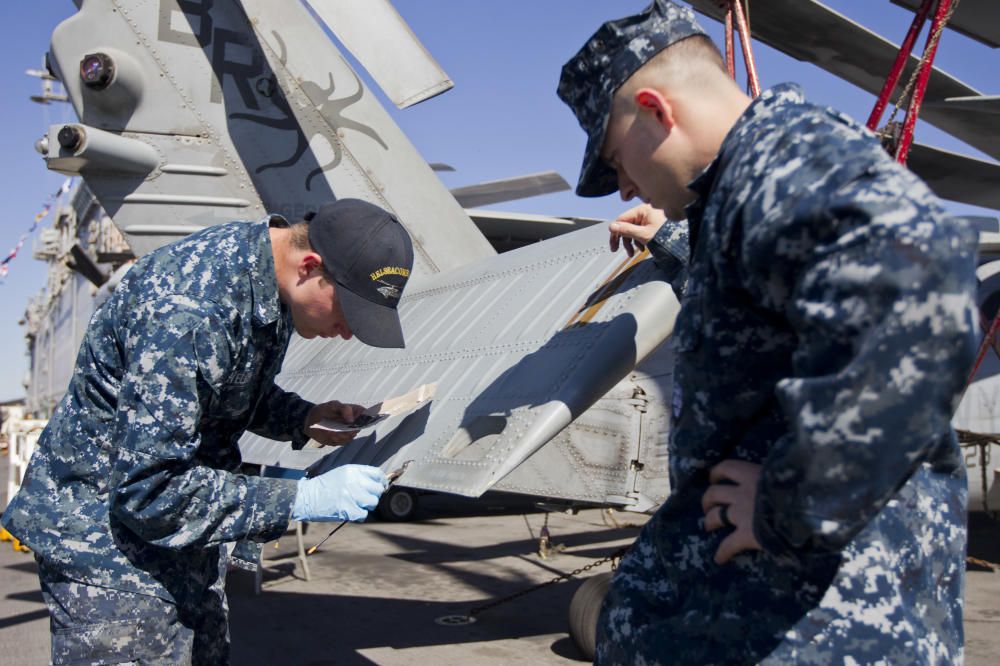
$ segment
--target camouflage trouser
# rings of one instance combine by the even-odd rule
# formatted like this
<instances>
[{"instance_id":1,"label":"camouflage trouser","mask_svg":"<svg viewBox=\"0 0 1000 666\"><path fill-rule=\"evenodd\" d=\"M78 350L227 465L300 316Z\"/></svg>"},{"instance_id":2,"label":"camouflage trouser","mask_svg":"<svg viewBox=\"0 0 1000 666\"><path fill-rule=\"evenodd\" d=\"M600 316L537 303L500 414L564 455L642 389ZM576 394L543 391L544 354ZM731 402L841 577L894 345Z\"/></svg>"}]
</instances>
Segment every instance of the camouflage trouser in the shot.
<instances>
[{"instance_id":1,"label":"camouflage trouser","mask_svg":"<svg viewBox=\"0 0 1000 666\"><path fill-rule=\"evenodd\" d=\"M227 664L229 660L229 637L223 576L205 591L200 602L181 607L157 597L90 585L68 579L39 560L39 575L42 594L50 613L52 664Z\"/></svg>"},{"instance_id":2,"label":"camouflage trouser","mask_svg":"<svg viewBox=\"0 0 1000 666\"><path fill-rule=\"evenodd\" d=\"M733 665L743 664L824 666L853 663L870 664L954 666L963 662L962 608L966 536L964 520L967 497L964 474L935 474L927 464L920 467L886 506L831 562L817 558L807 570L760 552L741 554L725 565L715 565L712 558L726 531L705 532L699 505L667 515L667 504L649 520L617 569L598 622L595 664L599 666L650 666L654 664Z\"/></svg>"}]
</instances>

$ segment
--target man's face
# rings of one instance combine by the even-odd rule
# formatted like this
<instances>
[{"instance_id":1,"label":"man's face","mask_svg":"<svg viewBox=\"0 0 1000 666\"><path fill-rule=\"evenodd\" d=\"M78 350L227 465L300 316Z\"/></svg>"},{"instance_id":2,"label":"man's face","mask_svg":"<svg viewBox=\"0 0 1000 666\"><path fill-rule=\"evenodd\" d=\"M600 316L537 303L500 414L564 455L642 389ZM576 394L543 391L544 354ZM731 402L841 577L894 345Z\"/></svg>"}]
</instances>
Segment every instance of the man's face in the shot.
<instances>
[{"instance_id":1,"label":"man's face","mask_svg":"<svg viewBox=\"0 0 1000 666\"><path fill-rule=\"evenodd\" d=\"M638 197L644 202L665 211L670 219L679 220L685 218L684 207L696 197L687 186L693 175L686 166L684 141L674 127L668 128L657 118L656 114L648 111L625 110L615 107L609 121L601 154L603 160L617 172L620 197L625 201Z\"/></svg>"},{"instance_id":2,"label":"man's face","mask_svg":"<svg viewBox=\"0 0 1000 666\"><path fill-rule=\"evenodd\" d=\"M338 300L334 284L322 277L321 272L317 271L295 286L292 292L289 306L296 332L308 340L316 337L331 338L341 337L349 340L353 335Z\"/></svg>"}]
</instances>

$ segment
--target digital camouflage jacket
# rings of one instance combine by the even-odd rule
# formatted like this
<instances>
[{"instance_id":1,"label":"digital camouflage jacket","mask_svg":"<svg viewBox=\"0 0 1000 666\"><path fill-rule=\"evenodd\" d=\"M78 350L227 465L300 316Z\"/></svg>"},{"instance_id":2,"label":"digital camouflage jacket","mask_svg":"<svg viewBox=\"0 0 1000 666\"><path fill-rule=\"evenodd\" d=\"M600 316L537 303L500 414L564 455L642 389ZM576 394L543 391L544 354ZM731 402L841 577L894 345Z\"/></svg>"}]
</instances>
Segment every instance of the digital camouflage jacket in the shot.
<instances>
[{"instance_id":1,"label":"digital camouflage jacket","mask_svg":"<svg viewBox=\"0 0 1000 666\"><path fill-rule=\"evenodd\" d=\"M248 538L259 542L275 538L286 530L296 491L295 481L236 474L241 460L236 441L246 429L272 439L305 441L304 419L312 404L274 385L293 329L289 312L279 301L267 221L257 223L237 222L213 226L142 257L126 275L109 300L96 310L81 346L71 384L40 439L20 490L4 512L3 525L40 556L47 569L85 583L153 595L181 604L216 579L221 544Z\"/></svg>"},{"instance_id":2,"label":"digital camouflage jacket","mask_svg":"<svg viewBox=\"0 0 1000 666\"><path fill-rule=\"evenodd\" d=\"M673 342L676 355L670 459L672 494L647 525L617 571L598 626L597 664L730 664L955 663L961 660L966 492L964 465L950 421L976 350L975 232L946 213L924 184L885 153L874 135L841 113L807 104L796 86L778 86L755 99L728 134L712 164L690 185L699 198L687 209L691 256ZM708 469L730 457L762 465L753 528L764 551L743 552L725 565L715 565L713 555L730 530L706 531L700 501L709 484ZM678 265L662 240L684 236L667 228L650 244L655 259Z\"/></svg>"}]
</instances>

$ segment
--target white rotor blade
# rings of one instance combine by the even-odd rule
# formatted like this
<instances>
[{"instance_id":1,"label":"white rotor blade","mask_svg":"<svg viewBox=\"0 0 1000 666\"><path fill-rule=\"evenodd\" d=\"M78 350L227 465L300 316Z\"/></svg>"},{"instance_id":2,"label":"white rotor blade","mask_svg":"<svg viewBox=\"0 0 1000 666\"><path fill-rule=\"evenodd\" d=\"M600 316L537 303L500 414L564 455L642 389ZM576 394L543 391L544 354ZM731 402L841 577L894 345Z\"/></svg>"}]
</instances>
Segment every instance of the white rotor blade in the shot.
<instances>
[{"instance_id":1,"label":"white rotor blade","mask_svg":"<svg viewBox=\"0 0 1000 666\"><path fill-rule=\"evenodd\" d=\"M930 146L913 143L908 160L907 166L924 180L937 195L950 200L962 202L978 206L1000 210L1000 164Z\"/></svg>"},{"instance_id":2,"label":"white rotor blade","mask_svg":"<svg viewBox=\"0 0 1000 666\"><path fill-rule=\"evenodd\" d=\"M952 3L957 6L953 15L948 23L948 27L955 30L994 48L1000 47L1000 9L995 0L964 0L960 3ZM892 0L893 3L914 10L920 7L922 0Z\"/></svg>"},{"instance_id":3,"label":"white rotor blade","mask_svg":"<svg viewBox=\"0 0 1000 666\"><path fill-rule=\"evenodd\" d=\"M413 105L449 90L454 84L413 33L388 0L305 0L327 26L366 69L387 95L400 109Z\"/></svg>"},{"instance_id":4,"label":"white rotor blade","mask_svg":"<svg viewBox=\"0 0 1000 666\"><path fill-rule=\"evenodd\" d=\"M464 208L470 208L568 190L570 186L561 175L553 171L544 172L480 183L451 189L451 193Z\"/></svg>"}]
</instances>

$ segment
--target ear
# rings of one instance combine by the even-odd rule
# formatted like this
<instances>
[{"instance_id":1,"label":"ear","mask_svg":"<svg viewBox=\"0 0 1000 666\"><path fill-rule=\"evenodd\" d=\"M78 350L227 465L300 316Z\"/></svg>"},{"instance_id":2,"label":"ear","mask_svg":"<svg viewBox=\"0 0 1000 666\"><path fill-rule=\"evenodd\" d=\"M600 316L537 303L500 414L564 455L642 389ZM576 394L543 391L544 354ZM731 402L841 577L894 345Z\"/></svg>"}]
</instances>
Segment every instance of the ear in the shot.
<instances>
[{"instance_id":1,"label":"ear","mask_svg":"<svg viewBox=\"0 0 1000 666\"><path fill-rule=\"evenodd\" d=\"M642 111L646 111L652 114L660 125L664 127L668 132L672 130L675 123L672 104L664 97L662 93L655 89L646 87L635 91L633 99L636 106Z\"/></svg>"},{"instance_id":2,"label":"ear","mask_svg":"<svg viewBox=\"0 0 1000 666\"><path fill-rule=\"evenodd\" d=\"M322 261L318 254L311 252L305 252L298 261L297 271L299 279L304 280L309 278L317 272L322 270Z\"/></svg>"}]
</instances>

